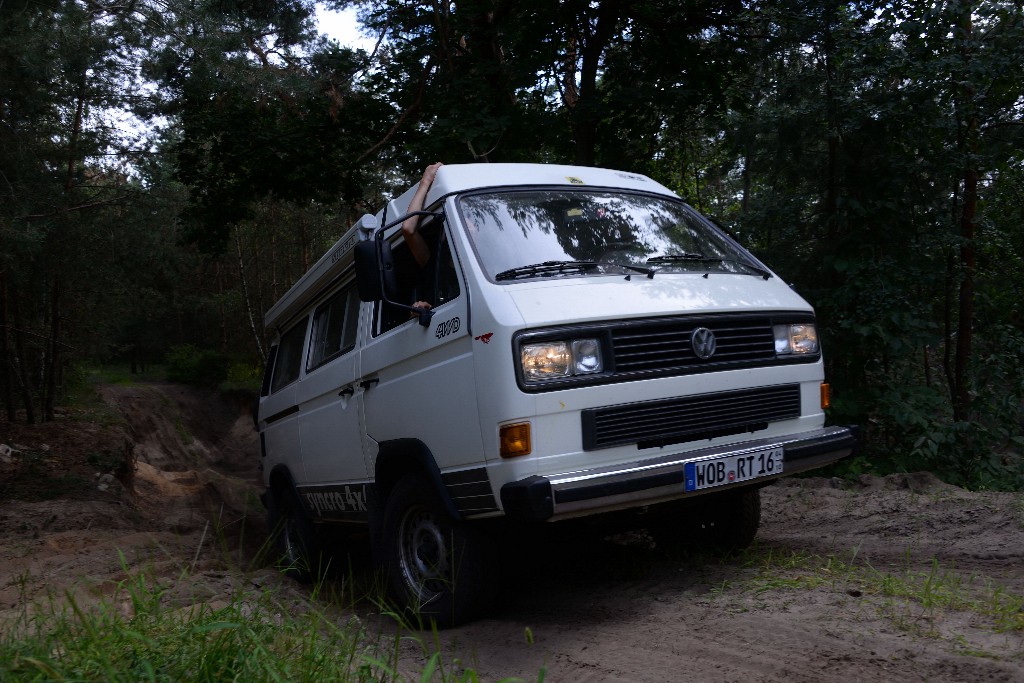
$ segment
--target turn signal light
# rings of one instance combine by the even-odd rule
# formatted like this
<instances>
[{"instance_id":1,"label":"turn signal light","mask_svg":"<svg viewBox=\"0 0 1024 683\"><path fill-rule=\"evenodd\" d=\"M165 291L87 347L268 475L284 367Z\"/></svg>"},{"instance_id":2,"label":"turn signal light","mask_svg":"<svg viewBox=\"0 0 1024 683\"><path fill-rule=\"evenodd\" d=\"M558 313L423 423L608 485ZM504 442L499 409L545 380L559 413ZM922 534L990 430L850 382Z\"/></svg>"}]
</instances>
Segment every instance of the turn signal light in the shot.
<instances>
[{"instance_id":1,"label":"turn signal light","mask_svg":"<svg viewBox=\"0 0 1024 683\"><path fill-rule=\"evenodd\" d=\"M531 443L530 424L527 422L501 426L499 430L500 448L500 454L502 458L510 458L517 457L529 454L532 449Z\"/></svg>"},{"instance_id":2,"label":"turn signal light","mask_svg":"<svg viewBox=\"0 0 1024 683\"><path fill-rule=\"evenodd\" d=\"M820 387L820 394L821 406L822 410L831 408L831 394L830 385L826 383L822 383Z\"/></svg>"}]
</instances>

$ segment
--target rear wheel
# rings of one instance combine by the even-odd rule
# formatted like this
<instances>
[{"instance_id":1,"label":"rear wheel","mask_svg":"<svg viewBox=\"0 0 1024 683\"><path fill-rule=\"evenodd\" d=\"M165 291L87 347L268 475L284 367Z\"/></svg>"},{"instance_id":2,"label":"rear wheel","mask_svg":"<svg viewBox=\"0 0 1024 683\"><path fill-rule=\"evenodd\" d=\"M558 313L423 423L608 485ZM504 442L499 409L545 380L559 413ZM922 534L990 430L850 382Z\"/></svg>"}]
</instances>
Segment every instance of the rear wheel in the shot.
<instances>
[{"instance_id":1,"label":"rear wheel","mask_svg":"<svg viewBox=\"0 0 1024 683\"><path fill-rule=\"evenodd\" d=\"M321 578L324 568L323 556L314 526L305 512L297 493L293 487L285 485L276 488L271 497L268 519L273 539L278 565L285 574L302 583L311 583L314 579Z\"/></svg>"},{"instance_id":2,"label":"rear wheel","mask_svg":"<svg viewBox=\"0 0 1024 683\"><path fill-rule=\"evenodd\" d=\"M426 479L411 473L402 478L393 489L385 505L383 534L384 556L391 592L404 611L423 620L423 627L431 620L440 628L452 626L465 620L486 606L487 600L485 540L464 523L452 519Z\"/></svg>"},{"instance_id":3,"label":"rear wheel","mask_svg":"<svg viewBox=\"0 0 1024 683\"><path fill-rule=\"evenodd\" d=\"M686 507L681 506L649 525L648 529L657 545L665 549L706 548L719 551L739 550L747 547L753 542L759 528L761 507L759 489L748 489L737 492L720 494Z\"/></svg>"}]
</instances>

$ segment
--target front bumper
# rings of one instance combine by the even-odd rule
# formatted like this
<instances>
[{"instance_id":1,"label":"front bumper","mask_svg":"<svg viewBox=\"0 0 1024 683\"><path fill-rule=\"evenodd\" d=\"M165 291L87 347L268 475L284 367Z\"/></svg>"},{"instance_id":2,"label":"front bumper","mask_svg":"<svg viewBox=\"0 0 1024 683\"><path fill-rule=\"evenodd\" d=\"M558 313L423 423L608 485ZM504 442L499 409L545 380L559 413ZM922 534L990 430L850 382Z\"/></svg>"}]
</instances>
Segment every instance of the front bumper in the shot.
<instances>
[{"instance_id":1,"label":"front bumper","mask_svg":"<svg viewBox=\"0 0 1024 683\"><path fill-rule=\"evenodd\" d=\"M755 440L592 469L556 475L534 476L505 484L501 489L501 498L506 517L524 521L540 521L655 503L739 487L759 486L773 479L831 464L853 453L857 444L855 428L836 426L778 438ZM686 462L725 456L737 452L782 445L784 452L785 471L781 474L731 485L691 492L684 492L684 470Z\"/></svg>"}]
</instances>

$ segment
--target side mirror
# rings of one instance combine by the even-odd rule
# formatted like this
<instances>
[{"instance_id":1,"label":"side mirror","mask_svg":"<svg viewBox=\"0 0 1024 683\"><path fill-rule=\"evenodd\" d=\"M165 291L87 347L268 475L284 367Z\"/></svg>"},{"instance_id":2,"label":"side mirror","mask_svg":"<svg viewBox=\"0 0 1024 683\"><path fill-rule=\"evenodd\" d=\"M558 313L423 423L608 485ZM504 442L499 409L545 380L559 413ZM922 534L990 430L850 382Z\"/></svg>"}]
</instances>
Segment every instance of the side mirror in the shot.
<instances>
[{"instance_id":1,"label":"side mirror","mask_svg":"<svg viewBox=\"0 0 1024 683\"><path fill-rule=\"evenodd\" d=\"M376 240L371 239L356 244L354 248L354 259L357 289L359 297L362 302L371 302L380 300L382 296L382 287L377 257Z\"/></svg>"},{"instance_id":2,"label":"side mirror","mask_svg":"<svg viewBox=\"0 0 1024 683\"><path fill-rule=\"evenodd\" d=\"M354 248L354 258L356 274L357 289L361 301L368 302L393 299L397 288L396 274L390 243L384 240L371 239L358 243Z\"/></svg>"},{"instance_id":3,"label":"side mirror","mask_svg":"<svg viewBox=\"0 0 1024 683\"><path fill-rule=\"evenodd\" d=\"M362 302L372 302L381 301L392 306L409 311L418 321L421 326L428 327L433 315L432 309L414 307L396 300L398 293L398 283L393 254L390 243L381 236L383 232L412 216L444 216L440 212L416 211L405 215L385 226L373 235L372 228L376 223L376 219L368 214L361 219L360 228L367 233L369 238L356 244L353 251L358 296Z\"/></svg>"}]
</instances>

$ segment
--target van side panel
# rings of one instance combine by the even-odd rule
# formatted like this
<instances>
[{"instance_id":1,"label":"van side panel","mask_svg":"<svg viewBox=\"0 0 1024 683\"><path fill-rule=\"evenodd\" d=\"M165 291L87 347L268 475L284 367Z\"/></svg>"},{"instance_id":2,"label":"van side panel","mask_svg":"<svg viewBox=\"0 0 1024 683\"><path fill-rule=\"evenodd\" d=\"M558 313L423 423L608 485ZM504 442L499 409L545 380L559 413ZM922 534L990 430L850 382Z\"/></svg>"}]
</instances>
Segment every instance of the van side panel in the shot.
<instances>
[{"instance_id":1,"label":"van side panel","mask_svg":"<svg viewBox=\"0 0 1024 683\"><path fill-rule=\"evenodd\" d=\"M359 439L359 414L357 402L354 396L358 354L353 352L342 356L311 372L300 383L298 397L302 412L301 428L302 460L305 473L304 481L311 484L335 482L365 481L367 477Z\"/></svg>"},{"instance_id":2,"label":"van side panel","mask_svg":"<svg viewBox=\"0 0 1024 683\"><path fill-rule=\"evenodd\" d=\"M297 385L293 384L263 398L260 410L260 417L263 428L261 435L265 447L266 459L263 464L265 478L279 464L285 464L295 479L304 480L301 456L297 391Z\"/></svg>"},{"instance_id":3,"label":"van side panel","mask_svg":"<svg viewBox=\"0 0 1024 683\"><path fill-rule=\"evenodd\" d=\"M360 421L357 392L362 390L357 381L359 368L358 330L362 307L356 299L353 286L351 282L315 308L307 342L309 359L306 373L299 383L298 396L301 412L300 438L302 446L302 458L307 484L366 482L367 476L359 435Z\"/></svg>"},{"instance_id":4,"label":"van side panel","mask_svg":"<svg viewBox=\"0 0 1024 683\"><path fill-rule=\"evenodd\" d=\"M261 397L257 423L262 427L261 438L267 456L263 463L264 475L267 479L277 465L282 464L289 469L295 479L300 480L304 477L301 462L301 443L299 431L300 411L298 396L298 385L302 366L305 361L305 342L308 325L308 318L299 318L282 336L268 365L266 386L270 394Z\"/></svg>"},{"instance_id":5,"label":"van side panel","mask_svg":"<svg viewBox=\"0 0 1024 683\"><path fill-rule=\"evenodd\" d=\"M481 462L482 452L473 370L472 343L465 321L465 296L438 309L430 328L424 328L413 321L403 324L367 344L362 353L362 375L365 380L378 380L362 393L366 443L381 443L399 439L418 439L426 445L441 470ZM457 320L460 330L438 339L437 334L454 325ZM373 467L377 453L367 453L368 464Z\"/></svg>"},{"instance_id":6,"label":"van side panel","mask_svg":"<svg viewBox=\"0 0 1024 683\"><path fill-rule=\"evenodd\" d=\"M376 304L372 315L366 319L368 331L361 349L360 382L365 388L361 395L365 455L371 476L377 469L378 448L388 457L401 457L400 450L385 447L392 442L409 443L414 439L422 444L441 472L471 464L479 465L483 458L475 386L470 302L471 294L462 270L467 259L458 250L459 235L453 236L444 225L433 247L432 263L437 267L437 291L424 290L425 294L414 293L414 297L435 304L429 324L425 327L402 311L397 325L383 332L375 322L374 314L392 322L394 315L381 310L384 304ZM428 263L421 272L429 279L432 265Z\"/></svg>"}]
</instances>

